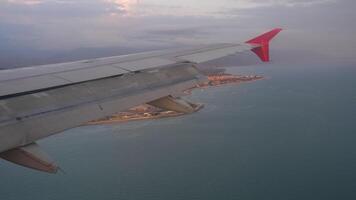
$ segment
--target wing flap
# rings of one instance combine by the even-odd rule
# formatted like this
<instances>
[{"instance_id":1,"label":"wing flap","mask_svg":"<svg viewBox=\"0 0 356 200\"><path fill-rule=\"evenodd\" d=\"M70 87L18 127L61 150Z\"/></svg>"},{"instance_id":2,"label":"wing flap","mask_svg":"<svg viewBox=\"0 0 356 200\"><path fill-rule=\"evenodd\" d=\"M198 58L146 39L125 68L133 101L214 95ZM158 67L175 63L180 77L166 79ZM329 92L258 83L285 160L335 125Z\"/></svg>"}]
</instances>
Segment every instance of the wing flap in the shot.
<instances>
[{"instance_id":1,"label":"wing flap","mask_svg":"<svg viewBox=\"0 0 356 200\"><path fill-rule=\"evenodd\" d=\"M57 172L59 168L49 156L43 151L41 149L36 143L31 143L31 144L6 151L1 153L0 157L10 162L26 167L49 173L55 173Z\"/></svg>"},{"instance_id":2,"label":"wing flap","mask_svg":"<svg viewBox=\"0 0 356 200\"><path fill-rule=\"evenodd\" d=\"M39 76L33 77L14 80L4 82L0 82L0 97L13 94L30 91L54 87L61 85L71 84L71 82L67 80L56 77L49 75L45 75L43 76Z\"/></svg>"}]
</instances>

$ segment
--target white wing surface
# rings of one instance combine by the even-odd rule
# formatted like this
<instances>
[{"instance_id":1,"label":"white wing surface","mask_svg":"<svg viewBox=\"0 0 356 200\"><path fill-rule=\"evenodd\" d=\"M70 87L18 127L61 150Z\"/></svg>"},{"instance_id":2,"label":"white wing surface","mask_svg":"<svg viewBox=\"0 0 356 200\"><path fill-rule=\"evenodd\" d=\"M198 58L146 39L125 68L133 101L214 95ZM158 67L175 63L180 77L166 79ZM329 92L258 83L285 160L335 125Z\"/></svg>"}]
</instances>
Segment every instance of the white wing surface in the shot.
<instances>
[{"instance_id":1,"label":"white wing surface","mask_svg":"<svg viewBox=\"0 0 356 200\"><path fill-rule=\"evenodd\" d=\"M193 87L206 79L194 65L197 64L234 54L250 50L257 54L264 61L269 61L268 42L282 29L275 29L258 37L241 44L219 44L190 48L156 51L134 54L47 65L36 66L16 69L0 71L0 157L21 165L39 170L54 173L59 169L56 164L43 153L35 142L40 139L82 124L88 121L107 116L119 111L122 111L141 104L146 103L162 108L186 112L192 112L194 109L190 103L185 102L179 98L183 91Z\"/></svg>"}]
</instances>

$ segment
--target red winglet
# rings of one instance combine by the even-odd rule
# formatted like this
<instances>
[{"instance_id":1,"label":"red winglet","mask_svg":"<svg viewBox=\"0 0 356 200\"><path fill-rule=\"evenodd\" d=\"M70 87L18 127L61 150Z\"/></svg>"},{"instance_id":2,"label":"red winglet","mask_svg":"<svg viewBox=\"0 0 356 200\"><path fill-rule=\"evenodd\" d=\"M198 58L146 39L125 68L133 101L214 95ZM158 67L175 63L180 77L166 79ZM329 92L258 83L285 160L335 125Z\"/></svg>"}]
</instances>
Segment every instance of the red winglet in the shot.
<instances>
[{"instance_id":1,"label":"red winglet","mask_svg":"<svg viewBox=\"0 0 356 200\"><path fill-rule=\"evenodd\" d=\"M279 33L279 32L283 30L279 28L276 28L255 38L248 41L246 41L246 43L251 44L259 45L259 46L252 49L252 50L263 62L267 62L270 60L269 57L269 41Z\"/></svg>"}]
</instances>

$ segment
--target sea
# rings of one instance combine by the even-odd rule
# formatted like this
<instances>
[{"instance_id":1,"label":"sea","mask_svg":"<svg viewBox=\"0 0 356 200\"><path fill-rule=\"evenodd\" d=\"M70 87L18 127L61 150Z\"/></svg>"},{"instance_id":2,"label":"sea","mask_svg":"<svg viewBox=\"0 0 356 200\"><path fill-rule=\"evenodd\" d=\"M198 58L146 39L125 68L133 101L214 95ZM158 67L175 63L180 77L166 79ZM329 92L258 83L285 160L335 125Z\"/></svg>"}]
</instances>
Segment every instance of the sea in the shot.
<instances>
[{"instance_id":1,"label":"sea","mask_svg":"<svg viewBox=\"0 0 356 200\"><path fill-rule=\"evenodd\" d=\"M233 200L237 199L246 200L315 200L356 199L356 65L349 63L275 64L269 64L227 68L230 73L246 75L263 75L265 79L246 83L194 90L192 95L185 97L191 101L205 103L205 108L194 114L171 118L115 124L78 127L39 141L39 145L60 165L61 171L54 175L31 170L0 160L0 200Z\"/></svg>"}]
</instances>

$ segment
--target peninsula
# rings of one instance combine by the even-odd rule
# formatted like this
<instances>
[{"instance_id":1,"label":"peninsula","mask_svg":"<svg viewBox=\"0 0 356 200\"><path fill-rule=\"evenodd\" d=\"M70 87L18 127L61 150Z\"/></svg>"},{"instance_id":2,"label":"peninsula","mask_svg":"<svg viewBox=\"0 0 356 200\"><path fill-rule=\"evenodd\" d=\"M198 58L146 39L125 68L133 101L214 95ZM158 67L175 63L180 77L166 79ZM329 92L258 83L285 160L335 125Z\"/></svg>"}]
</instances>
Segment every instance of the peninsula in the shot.
<instances>
[{"instance_id":1,"label":"peninsula","mask_svg":"<svg viewBox=\"0 0 356 200\"><path fill-rule=\"evenodd\" d=\"M186 114L183 113L172 111L163 110L147 104L142 105L126 110L128 111L119 112L111 116L89 122L85 125L95 125L104 124L119 123L131 121L152 119L156 119L170 117L174 117ZM238 84L244 82L255 81L263 78L262 76L254 75L242 76L244 75L235 75L224 73L217 73L219 74L208 75L208 79L206 82L199 84L194 87L189 89L184 92L191 93L192 89L201 88L205 88L219 86L229 84ZM200 110L203 106L203 104L195 104L194 106L196 111Z\"/></svg>"}]
</instances>

